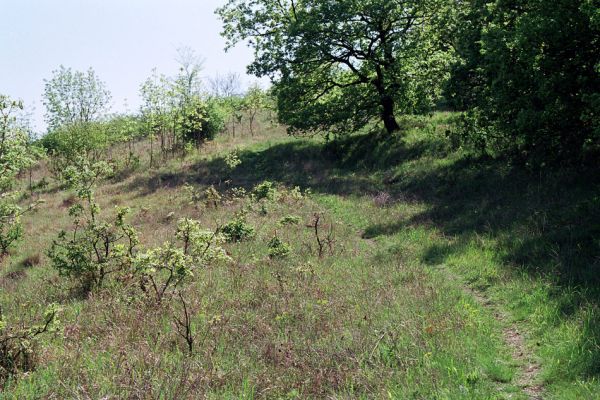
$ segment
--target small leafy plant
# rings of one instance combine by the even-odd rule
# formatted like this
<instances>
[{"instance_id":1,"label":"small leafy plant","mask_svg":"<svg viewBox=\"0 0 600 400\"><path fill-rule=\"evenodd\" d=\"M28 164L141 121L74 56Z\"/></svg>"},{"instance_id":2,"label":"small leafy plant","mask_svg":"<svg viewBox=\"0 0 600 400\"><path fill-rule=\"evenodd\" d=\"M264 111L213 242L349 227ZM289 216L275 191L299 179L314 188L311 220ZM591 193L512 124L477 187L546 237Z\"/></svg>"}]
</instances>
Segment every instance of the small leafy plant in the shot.
<instances>
[{"instance_id":1,"label":"small leafy plant","mask_svg":"<svg viewBox=\"0 0 600 400\"><path fill-rule=\"evenodd\" d=\"M242 162L240 158L237 150L234 150L226 155L224 159L225 163L230 170L232 171L236 169Z\"/></svg>"},{"instance_id":2,"label":"small leafy plant","mask_svg":"<svg viewBox=\"0 0 600 400\"><path fill-rule=\"evenodd\" d=\"M170 243L165 243L163 246L152 249L137 256L134 261L134 266L135 270L141 277L141 288L146 293L152 293L154 299L157 303L161 303L166 294L178 286L188 277L192 275L193 262L192 257L184 253L183 249L177 248Z\"/></svg>"},{"instance_id":3,"label":"small leafy plant","mask_svg":"<svg viewBox=\"0 0 600 400\"><path fill-rule=\"evenodd\" d=\"M166 295L172 295L175 289L181 285L186 279L193 276L195 269L201 268L217 262L230 261L229 257L220 245L225 242L225 238L217 232L208 231L203 229L198 221L187 219L180 219L175 237L182 243L180 247L168 242L159 247L144 252L136 256L133 262L134 269L140 276L141 287L144 292L152 295L157 304L161 304Z\"/></svg>"},{"instance_id":4,"label":"small leafy plant","mask_svg":"<svg viewBox=\"0 0 600 400\"><path fill-rule=\"evenodd\" d=\"M4 256L4 255L8 254L9 250L15 242L21 238L23 234L23 230L20 218L22 211L20 207L15 203L11 201L0 202L0 255Z\"/></svg>"},{"instance_id":5,"label":"small leafy plant","mask_svg":"<svg viewBox=\"0 0 600 400\"><path fill-rule=\"evenodd\" d=\"M280 259L285 258L290 255L291 249L290 245L284 242L279 238L280 237L275 236L268 242L268 254L270 258L275 259Z\"/></svg>"},{"instance_id":6,"label":"small leafy plant","mask_svg":"<svg viewBox=\"0 0 600 400\"><path fill-rule=\"evenodd\" d=\"M265 181L255 186L252 193L255 200L258 201L265 199L268 200L274 200L277 195L277 191L273 182L269 181Z\"/></svg>"},{"instance_id":7,"label":"small leafy plant","mask_svg":"<svg viewBox=\"0 0 600 400\"><path fill-rule=\"evenodd\" d=\"M233 200L239 200L244 199L247 195L247 190L241 187L235 187L230 190L230 198Z\"/></svg>"},{"instance_id":8,"label":"small leafy plant","mask_svg":"<svg viewBox=\"0 0 600 400\"><path fill-rule=\"evenodd\" d=\"M239 242L250 239L255 236L255 230L253 226L247 223L245 215L241 214L226 224L221 228L221 232L226 238L227 242Z\"/></svg>"},{"instance_id":9,"label":"small leafy plant","mask_svg":"<svg viewBox=\"0 0 600 400\"><path fill-rule=\"evenodd\" d=\"M279 225L284 226L297 225L301 222L301 218L299 216L293 215L287 215L282 218L278 221Z\"/></svg>"},{"instance_id":10,"label":"small leafy plant","mask_svg":"<svg viewBox=\"0 0 600 400\"><path fill-rule=\"evenodd\" d=\"M36 359L38 354L36 345L37 337L43 333L55 331L59 325L58 316L60 309L56 304L51 304L45 310L42 323L28 327L24 327L10 326L4 318L0 307L0 388L10 376L20 372L27 372L31 371L35 368L37 361Z\"/></svg>"},{"instance_id":11,"label":"small leafy plant","mask_svg":"<svg viewBox=\"0 0 600 400\"><path fill-rule=\"evenodd\" d=\"M203 197L202 192L196 188L192 185L185 183L183 186L183 191L189 202L192 205L196 205L200 202L202 201Z\"/></svg>"}]
</instances>

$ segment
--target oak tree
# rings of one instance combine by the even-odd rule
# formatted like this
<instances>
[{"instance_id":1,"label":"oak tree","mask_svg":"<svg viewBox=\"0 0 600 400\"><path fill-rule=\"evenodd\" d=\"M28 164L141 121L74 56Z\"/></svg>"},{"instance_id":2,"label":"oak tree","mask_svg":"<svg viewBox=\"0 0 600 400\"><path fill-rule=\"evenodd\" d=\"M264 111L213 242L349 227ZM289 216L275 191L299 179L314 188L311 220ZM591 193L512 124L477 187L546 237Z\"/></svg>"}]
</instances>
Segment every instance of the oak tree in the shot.
<instances>
[{"instance_id":1,"label":"oak tree","mask_svg":"<svg viewBox=\"0 0 600 400\"><path fill-rule=\"evenodd\" d=\"M229 47L246 40L255 50L255 59L249 67L250 72L260 77L267 76L272 80L277 98L280 119L289 126L291 132L333 131L339 133L360 128L378 115L389 134L399 129L395 114L425 111L435 103L439 94L450 52L443 46L436 28L438 18L452 2L440 0L230 0L225 6L217 10L224 24L223 35L227 38Z\"/></svg>"}]
</instances>

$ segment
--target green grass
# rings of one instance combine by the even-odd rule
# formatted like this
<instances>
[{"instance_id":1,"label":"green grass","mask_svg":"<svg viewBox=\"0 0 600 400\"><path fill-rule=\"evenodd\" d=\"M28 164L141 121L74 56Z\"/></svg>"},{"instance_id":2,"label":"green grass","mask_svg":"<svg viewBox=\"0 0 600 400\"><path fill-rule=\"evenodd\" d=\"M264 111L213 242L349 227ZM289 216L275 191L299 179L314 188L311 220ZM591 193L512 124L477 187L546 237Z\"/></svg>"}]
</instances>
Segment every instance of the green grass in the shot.
<instances>
[{"instance_id":1,"label":"green grass","mask_svg":"<svg viewBox=\"0 0 600 400\"><path fill-rule=\"evenodd\" d=\"M9 320L29 322L52 300L63 305L61 333L42 337L37 370L9 380L0 398L274 398L510 399L526 398L518 383L524 361L513 358L502 331L515 323L526 335L526 346L543 366L539 377L548 398L599 398L600 327L598 323L599 175L593 171L578 174L568 170L531 173L501 161L475 159L452 149L443 136L452 116L437 113L433 118L406 118L402 138L363 133L327 145L318 139L293 139L272 128L253 138L219 138L194 157L166 162L160 169L142 169L102 183L96 196L106 211L119 204L133 208L132 222L140 231L144 246L154 246L171 239L178 217L194 217L211 229L229 222L241 208L249 209L246 222L256 229L251 239L225 245L235 262L198 270L184 289L192 307L198 344L190 357L172 325L177 303L155 307L114 285L84 298L49 266L44 254L59 229L69 225L65 201L70 195L54 186L41 195L48 202L25 220L27 239L2 263L0 302ZM275 182L282 196L259 203L247 197L209 208L191 203L182 185L189 183L201 190L213 185L222 193L234 187L252 188L266 180ZM311 223L316 212L322 216L321 234L324 239L332 226L331 240L320 259ZM268 242L276 235L291 246L291 254L282 260L268 257ZM237 148L242 163L232 171L225 165L225 154ZM288 193L295 185L312 192L300 200ZM282 226L279 221L291 215L300 217L300 223ZM40 254L39 264L24 266L24 259ZM474 294L474 289L494 305L483 304ZM507 315L503 320L495 317L498 309Z\"/></svg>"}]
</instances>

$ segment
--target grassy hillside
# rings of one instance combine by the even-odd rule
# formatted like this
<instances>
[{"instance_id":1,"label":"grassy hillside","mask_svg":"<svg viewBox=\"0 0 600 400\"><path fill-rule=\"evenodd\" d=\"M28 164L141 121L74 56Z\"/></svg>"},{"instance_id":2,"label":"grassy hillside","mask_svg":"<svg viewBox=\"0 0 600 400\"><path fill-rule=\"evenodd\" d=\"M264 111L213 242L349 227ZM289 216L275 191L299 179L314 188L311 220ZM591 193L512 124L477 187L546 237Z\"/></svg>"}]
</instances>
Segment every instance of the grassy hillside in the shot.
<instances>
[{"instance_id":1,"label":"grassy hillside","mask_svg":"<svg viewBox=\"0 0 600 400\"><path fill-rule=\"evenodd\" d=\"M60 230L71 226L68 207L78 200L56 182L33 195L46 201L35 212L24 217L26 238L0 266L0 305L9 322L29 324L52 302L61 304L61 330L41 336L35 351L36 369L9 379L0 398L332 398L455 399L600 398L600 341L598 271L600 264L600 175L597 170L576 174L567 170L532 173L500 161L474 159L452 148L444 135L452 115L438 114L431 118L406 118L402 135L381 138L378 133L354 135L336 142L289 138L280 127L266 128L256 137L220 137L193 156L168 161L160 168L146 168L143 151L141 167L100 182L95 196L107 216L116 205L132 207L129 222L139 230L142 247L150 248L175 239L177 220L189 216L211 231L242 215L254 231L253 238L223 245L232 260L195 270L181 288L192 321L193 347L191 353L177 326L185 312L176 296L157 305L125 282L116 281L90 293L82 292L75 281L59 276L45 254ZM284 258L273 253L273 237L290 246ZM212 185L223 197L207 201L201 194ZM235 150L242 163L230 170L225 158ZM265 181L273 182L275 190L254 190ZM34 175L35 182L48 174L42 166Z\"/></svg>"}]
</instances>

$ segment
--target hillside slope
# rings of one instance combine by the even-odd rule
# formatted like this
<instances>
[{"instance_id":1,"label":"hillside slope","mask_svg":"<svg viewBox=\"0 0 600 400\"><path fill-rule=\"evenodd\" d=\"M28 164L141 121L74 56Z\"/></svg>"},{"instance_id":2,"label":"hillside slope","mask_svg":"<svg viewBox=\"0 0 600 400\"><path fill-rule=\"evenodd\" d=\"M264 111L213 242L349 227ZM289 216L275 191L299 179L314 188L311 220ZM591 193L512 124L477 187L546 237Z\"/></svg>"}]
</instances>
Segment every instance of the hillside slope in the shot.
<instances>
[{"instance_id":1,"label":"hillside slope","mask_svg":"<svg viewBox=\"0 0 600 400\"><path fill-rule=\"evenodd\" d=\"M231 259L199 268L159 304L148 299L136 285L117 279L92 292L82 291L76 281L58 275L45 254L60 230L72 227L67 208L78 200L55 182L35 195L46 200L35 213L25 216L26 238L3 263L0 272L0 303L9 322L29 324L52 302L61 304L61 329L41 336L35 351L36 369L10 378L0 398L375 398L456 399L599 398L600 342L598 273L600 225L600 194L597 170L580 176L566 171L533 174L499 161L477 160L451 148L444 136L450 116L441 113L432 118L407 118L403 138L361 134L333 143L287 137L280 128L266 128L257 137L219 138L191 157L166 161L162 167L121 173L98 184L96 197L108 219L117 205L133 209L128 220L139 232L142 249L154 248L167 241L176 243L175 232L180 218L192 218L211 231L237 220L254 231L244 240L222 244ZM193 345L186 341L179 322L189 316ZM226 162L233 151L241 163L232 169ZM36 181L47 173L39 170Z\"/></svg>"}]
</instances>

